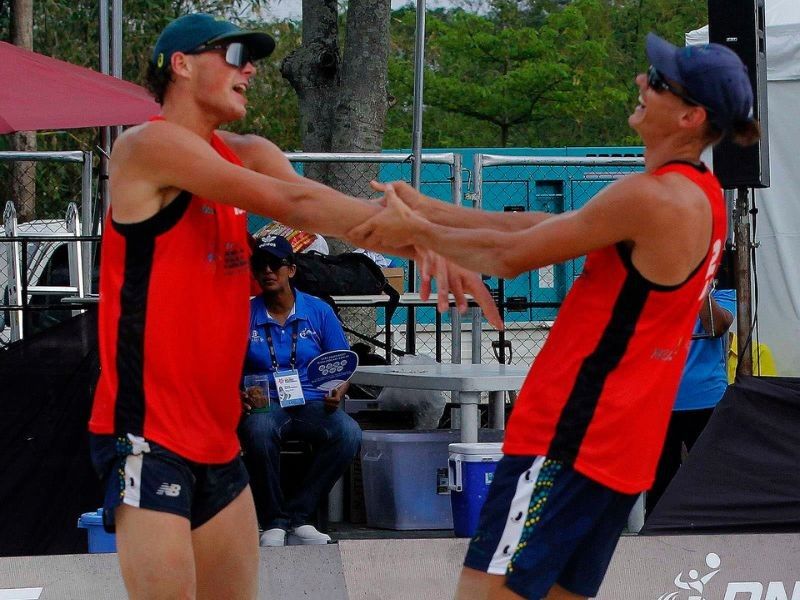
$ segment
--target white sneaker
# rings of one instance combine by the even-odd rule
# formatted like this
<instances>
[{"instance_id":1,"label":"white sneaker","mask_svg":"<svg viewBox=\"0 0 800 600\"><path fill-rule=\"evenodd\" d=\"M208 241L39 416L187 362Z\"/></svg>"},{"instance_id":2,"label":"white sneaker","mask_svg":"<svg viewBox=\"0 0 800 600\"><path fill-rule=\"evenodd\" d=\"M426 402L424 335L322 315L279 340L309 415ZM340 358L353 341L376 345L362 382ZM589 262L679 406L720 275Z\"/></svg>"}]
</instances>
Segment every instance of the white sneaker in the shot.
<instances>
[{"instance_id":1,"label":"white sneaker","mask_svg":"<svg viewBox=\"0 0 800 600\"><path fill-rule=\"evenodd\" d=\"M264 531L260 536L260 547L277 547L286 545L286 541L287 531L280 528L275 528Z\"/></svg>"},{"instance_id":2,"label":"white sneaker","mask_svg":"<svg viewBox=\"0 0 800 600\"><path fill-rule=\"evenodd\" d=\"M303 525L292 529L288 536L288 545L325 545L331 541L330 536L317 530L313 525Z\"/></svg>"}]
</instances>

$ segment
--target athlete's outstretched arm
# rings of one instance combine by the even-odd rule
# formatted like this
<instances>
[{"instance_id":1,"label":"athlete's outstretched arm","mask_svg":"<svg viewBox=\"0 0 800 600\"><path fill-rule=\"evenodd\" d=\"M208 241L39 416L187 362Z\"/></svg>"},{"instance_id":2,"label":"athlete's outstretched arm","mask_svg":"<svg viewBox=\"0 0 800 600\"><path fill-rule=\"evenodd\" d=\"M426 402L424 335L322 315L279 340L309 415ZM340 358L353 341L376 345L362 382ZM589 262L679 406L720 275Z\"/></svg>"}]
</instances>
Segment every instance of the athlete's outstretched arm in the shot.
<instances>
[{"instance_id":1,"label":"athlete's outstretched arm","mask_svg":"<svg viewBox=\"0 0 800 600\"><path fill-rule=\"evenodd\" d=\"M541 211L508 212L498 211L488 211L458 206L432 198L423 194L405 182L395 181L392 185L397 196L405 202L409 207L418 212L431 222L456 228L479 229L492 229L500 231L517 231L527 229L555 215ZM372 181L373 188L381 192L385 191L386 184Z\"/></svg>"},{"instance_id":2,"label":"athlete's outstretched arm","mask_svg":"<svg viewBox=\"0 0 800 600\"><path fill-rule=\"evenodd\" d=\"M387 209L349 233L350 237L360 243L390 244L402 235L410 243L430 248L470 270L510 278L526 271L580 256L590 251L622 241L632 241L653 229L655 224L647 221L649 175L640 175L621 180L608 187L580 210L553 216L523 230L503 231L492 229L463 229L430 222L408 207L395 193L392 184L386 190Z\"/></svg>"},{"instance_id":3,"label":"athlete's outstretched arm","mask_svg":"<svg viewBox=\"0 0 800 600\"><path fill-rule=\"evenodd\" d=\"M112 154L110 173L114 219L120 222L139 222L155 214L161 207L161 201L169 190L185 190L195 195L239 207L254 213L268 216L290 226L347 239L346 233L384 209L375 203L354 198L318 183L288 172L281 173L286 179L270 176L252 169L235 165L220 157L206 141L184 127L164 121L155 121L129 130L118 139ZM422 254L401 236L390 245L367 243L364 247L414 258L426 265L426 273L435 272L442 297L451 289L460 308L466 308L465 293L472 294L494 327L502 326L496 306L477 275L449 265L442 261L432 261L427 253ZM287 160L283 157L285 171L292 171Z\"/></svg>"},{"instance_id":4,"label":"athlete's outstretched arm","mask_svg":"<svg viewBox=\"0 0 800 600\"><path fill-rule=\"evenodd\" d=\"M127 131L118 140L111 158L110 175L115 220L133 223L156 213L161 207L148 205L152 198L158 198L166 189L185 190L195 195L239 207L253 213L265 215L292 226L342 238L348 229L376 214L381 208L372 203L364 202L317 183L298 177L290 182L230 163L216 153L207 141L182 126L165 121L154 121ZM144 210L151 214L140 214Z\"/></svg>"}]
</instances>

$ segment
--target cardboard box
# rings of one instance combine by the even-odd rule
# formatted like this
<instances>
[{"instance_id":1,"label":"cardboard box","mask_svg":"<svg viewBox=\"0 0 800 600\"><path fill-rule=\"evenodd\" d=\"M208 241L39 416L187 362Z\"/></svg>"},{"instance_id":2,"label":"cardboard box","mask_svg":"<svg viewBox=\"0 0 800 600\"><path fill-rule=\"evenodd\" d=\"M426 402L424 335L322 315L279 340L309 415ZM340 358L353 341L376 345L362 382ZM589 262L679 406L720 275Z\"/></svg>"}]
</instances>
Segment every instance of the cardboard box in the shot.
<instances>
[{"instance_id":1,"label":"cardboard box","mask_svg":"<svg viewBox=\"0 0 800 600\"><path fill-rule=\"evenodd\" d=\"M401 267L394 267L390 268L382 268L382 271L386 277L389 284L400 293L404 293L405 285L405 270Z\"/></svg>"}]
</instances>

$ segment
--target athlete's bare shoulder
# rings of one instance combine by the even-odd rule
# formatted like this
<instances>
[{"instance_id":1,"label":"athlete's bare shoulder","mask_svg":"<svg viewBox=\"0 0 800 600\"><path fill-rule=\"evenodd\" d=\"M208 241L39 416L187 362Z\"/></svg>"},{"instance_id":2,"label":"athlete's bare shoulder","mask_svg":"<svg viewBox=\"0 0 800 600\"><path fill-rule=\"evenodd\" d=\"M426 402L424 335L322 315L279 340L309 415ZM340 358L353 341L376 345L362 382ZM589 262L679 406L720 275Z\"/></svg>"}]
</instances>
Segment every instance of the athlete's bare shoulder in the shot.
<instances>
[{"instance_id":1,"label":"athlete's bare shoulder","mask_svg":"<svg viewBox=\"0 0 800 600\"><path fill-rule=\"evenodd\" d=\"M166 121L149 121L126 130L114 144L114 149L111 155L111 164L113 168L132 168L143 167L149 172L153 172L150 167L151 163L156 162L168 152L179 152L204 143L202 138L185 127Z\"/></svg>"},{"instance_id":2,"label":"athlete's bare shoulder","mask_svg":"<svg viewBox=\"0 0 800 600\"><path fill-rule=\"evenodd\" d=\"M628 177L620 187L624 192L626 203L617 214L632 221L633 262L644 276L654 282L670 285L682 282L701 260L707 251L711 227L711 207L702 189L687 177L675 172L661 174L643 173Z\"/></svg>"},{"instance_id":3,"label":"athlete's bare shoulder","mask_svg":"<svg viewBox=\"0 0 800 600\"><path fill-rule=\"evenodd\" d=\"M203 148L203 139L182 126L164 121L152 121L127 129L116 141L109 161L109 174L113 212L115 220L127 223L140 221L150 217L173 199L179 191L170 175L169 164L174 157L184 156L191 163L192 149Z\"/></svg>"},{"instance_id":4,"label":"athlete's bare shoulder","mask_svg":"<svg viewBox=\"0 0 800 600\"><path fill-rule=\"evenodd\" d=\"M216 133L231 147L247 168L274 177L285 180L292 180L298 177L282 150L274 143L265 137L253 134L240 134L220 130Z\"/></svg>"},{"instance_id":5,"label":"athlete's bare shoulder","mask_svg":"<svg viewBox=\"0 0 800 600\"><path fill-rule=\"evenodd\" d=\"M629 175L613 183L597 195L597 200L615 204L617 209L632 217L638 217L655 225L661 219L687 218L697 211L707 208L707 201L701 188L688 178L678 173L668 173L656 175L648 172Z\"/></svg>"}]
</instances>

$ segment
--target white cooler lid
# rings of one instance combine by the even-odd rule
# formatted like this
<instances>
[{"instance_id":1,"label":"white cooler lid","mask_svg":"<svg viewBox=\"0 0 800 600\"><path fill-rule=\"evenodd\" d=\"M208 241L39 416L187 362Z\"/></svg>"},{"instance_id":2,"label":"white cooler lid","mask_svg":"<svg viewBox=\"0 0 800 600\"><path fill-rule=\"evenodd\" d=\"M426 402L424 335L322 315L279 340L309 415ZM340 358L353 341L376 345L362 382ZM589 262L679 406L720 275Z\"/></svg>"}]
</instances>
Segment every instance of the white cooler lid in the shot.
<instances>
[{"instance_id":1,"label":"white cooler lid","mask_svg":"<svg viewBox=\"0 0 800 600\"><path fill-rule=\"evenodd\" d=\"M503 442L473 443L462 443L453 443L449 444L449 451L451 454L474 455L502 455L502 450Z\"/></svg>"}]
</instances>

